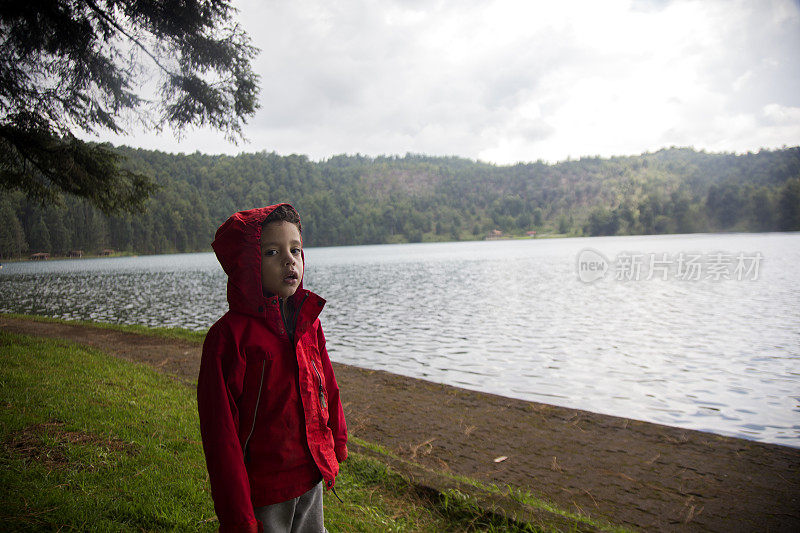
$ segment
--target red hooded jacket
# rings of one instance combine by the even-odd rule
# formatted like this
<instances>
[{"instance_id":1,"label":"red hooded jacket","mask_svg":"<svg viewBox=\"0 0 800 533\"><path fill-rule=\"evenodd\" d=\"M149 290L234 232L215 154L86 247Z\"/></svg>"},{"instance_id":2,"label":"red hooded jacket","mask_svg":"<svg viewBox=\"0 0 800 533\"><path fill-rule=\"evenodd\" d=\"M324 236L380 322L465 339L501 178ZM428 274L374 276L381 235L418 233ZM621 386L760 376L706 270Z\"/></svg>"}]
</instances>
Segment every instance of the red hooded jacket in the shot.
<instances>
[{"instance_id":1,"label":"red hooded jacket","mask_svg":"<svg viewBox=\"0 0 800 533\"><path fill-rule=\"evenodd\" d=\"M324 336L318 316L326 301L302 287L302 280L291 299L295 310L294 336L288 333L278 296L263 296L261 281L261 224L276 206L237 212L218 229L212 246L228 278L227 294L230 310L210 328L205 340L197 386L198 406L201 432L213 499L221 531L258 531L253 508L289 500L309 491L322 477L327 488L332 487L341 462L347 457L347 431L338 388L326 349Z\"/></svg>"}]
</instances>

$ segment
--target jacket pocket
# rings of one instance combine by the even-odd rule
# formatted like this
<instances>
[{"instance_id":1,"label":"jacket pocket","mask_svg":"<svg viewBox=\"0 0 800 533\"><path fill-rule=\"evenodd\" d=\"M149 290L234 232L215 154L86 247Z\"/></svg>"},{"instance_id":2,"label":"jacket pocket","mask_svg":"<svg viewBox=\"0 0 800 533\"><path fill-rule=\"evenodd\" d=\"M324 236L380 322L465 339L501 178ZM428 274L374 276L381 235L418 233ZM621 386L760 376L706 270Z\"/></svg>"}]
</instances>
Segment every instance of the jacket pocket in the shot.
<instances>
[{"instance_id":1,"label":"jacket pocket","mask_svg":"<svg viewBox=\"0 0 800 533\"><path fill-rule=\"evenodd\" d=\"M249 447L250 441L255 431L260 401L264 390L265 377L270 360L269 353L258 347L248 348L244 350L247 364L246 373L249 375L248 386L253 387L257 386L252 416L247 436L242 446L243 455L245 464L249 463L250 458L249 451ZM253 397L249 393L247 397Z\"/></svg>"}]
</instances>

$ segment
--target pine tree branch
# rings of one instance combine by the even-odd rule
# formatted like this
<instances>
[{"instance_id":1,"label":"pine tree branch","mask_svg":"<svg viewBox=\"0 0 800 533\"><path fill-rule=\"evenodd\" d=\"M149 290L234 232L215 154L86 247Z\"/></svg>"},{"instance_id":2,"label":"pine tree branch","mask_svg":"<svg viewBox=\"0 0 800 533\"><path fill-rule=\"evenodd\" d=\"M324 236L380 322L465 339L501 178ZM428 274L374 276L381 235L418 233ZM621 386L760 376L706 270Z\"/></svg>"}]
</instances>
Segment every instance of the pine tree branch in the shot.
<instances>
[{"instance_id":1,"label":"pine tree branch","mask_svg":"<svg viewBox=\"0 0 800 533\"><path fill-rule=\"evenodd\" d=\"M129 33L104 11L92 0L83 0L95 13L125 36L139 48L146 53L161 70L171 77L178 77L178 75L173 72L162 64L156 56L138 39Z\"/></svg>"}]
</instances>

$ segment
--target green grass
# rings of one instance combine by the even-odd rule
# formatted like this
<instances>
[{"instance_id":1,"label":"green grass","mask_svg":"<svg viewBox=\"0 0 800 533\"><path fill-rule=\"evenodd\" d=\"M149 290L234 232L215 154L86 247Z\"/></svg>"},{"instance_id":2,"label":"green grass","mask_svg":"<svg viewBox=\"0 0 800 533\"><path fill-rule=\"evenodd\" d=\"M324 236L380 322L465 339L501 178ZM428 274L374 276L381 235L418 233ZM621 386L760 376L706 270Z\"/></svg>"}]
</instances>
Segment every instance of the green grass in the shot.
<instances>
[{"instance_id":1,"label":"green grass","mask_svg":"<svg viewBox=\"0 0 800 533\"><path fill-rule=\"evenodd\" d=\"M0 451L0 483L4 487L0 521L3 530L43 530L70 529L104 531L181 529L185 530L212 529L213 508L205 488L204 464L196 418L189 415L194 399L193 391L143 366L120 361L99 352L62 341L42 340L0 332L0 436L3 445Z\"/></svg>"},{"instance_id":2,"label":"green grass","mask_svg":"<svg viewBox=\"0 0 800 533\"><path fill-rule=\"evenodd\" d=\"M89 531L212 531L218 528L209 492L197 421L195 391L143 365L119 360L93 349L71 343L0 332L0 486L0 531L72 530ZM531 525L516 523L478 508L469 495L451 492L426 494L378 460L352 453L336 482L343 504L328 492L325 497L326 527L333 531L535 531Z\"/></svg>"}]
</instances>

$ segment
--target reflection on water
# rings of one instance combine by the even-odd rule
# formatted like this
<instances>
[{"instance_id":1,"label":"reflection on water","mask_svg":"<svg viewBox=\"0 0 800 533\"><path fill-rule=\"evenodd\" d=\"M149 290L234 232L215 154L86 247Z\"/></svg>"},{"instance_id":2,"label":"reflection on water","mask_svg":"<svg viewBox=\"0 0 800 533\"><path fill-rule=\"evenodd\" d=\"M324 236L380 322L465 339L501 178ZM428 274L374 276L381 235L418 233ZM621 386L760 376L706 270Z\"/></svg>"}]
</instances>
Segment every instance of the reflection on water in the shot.
<instances>
[{"instance_id":1,"label":"reflection on water","mask_svg":"<svg viewBox=\"0 0 800 533\"><path fill-rule=\"evenodd\" d=\"M800 447L800 292L795 271L800 263L800 234L627 236L623 237L369 246L307 249L306 286L329 300L322 317L332 360L399 373L478 390L644 420ZM167 256L9 264L0 272L0 310L123 323L205 329L225 311L225 276L211 253ZM621 252L663 253L728 251L763 254L758 280L698 281L661 280L580 282L574 266L579 251L589 246L610 258Z\"/></svg>"}]
</instances>

